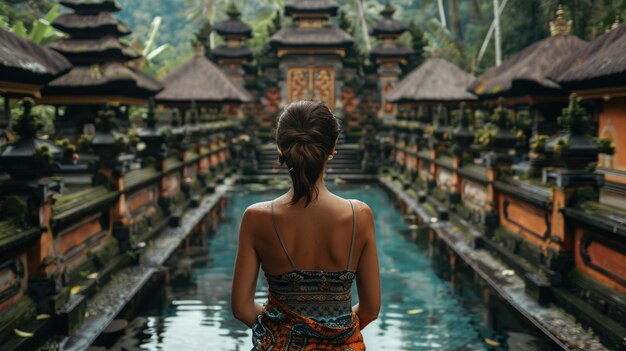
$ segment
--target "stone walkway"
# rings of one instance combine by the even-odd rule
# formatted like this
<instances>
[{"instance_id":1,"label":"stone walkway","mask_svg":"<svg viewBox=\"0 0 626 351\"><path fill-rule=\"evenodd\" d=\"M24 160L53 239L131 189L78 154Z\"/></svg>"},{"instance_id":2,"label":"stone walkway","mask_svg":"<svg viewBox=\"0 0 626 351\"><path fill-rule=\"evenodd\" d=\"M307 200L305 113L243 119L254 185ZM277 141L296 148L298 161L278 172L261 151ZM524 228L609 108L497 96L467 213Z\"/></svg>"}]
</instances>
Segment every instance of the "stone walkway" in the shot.
<instances>
[{"instance_id":1,"label":"stone walkway","mask_svg":"<svg viewBox=\"0 0 626 351\"><path fill-rule=\"evenodd\" d=\"M206 215L219 201L233 185L237 180L233 178L229 178L221 185L217 187L214 193L205 196L198 207L188 210L183 217L181 226L175 227L168 227L156 237L144 251L141 256L139 265L126 268L116 274L112 280L87 302L87 308L84 321L80 328L70 336L59 341L57 345L46 344L42 350L60 349L70 351L81 351L87 349L110 323L134 297L155 273L159 271L165 262Z\"/></svg>"},{"instance_id":2,"label":"stone walkway","mask_svg":"<svg viewBox=\"0 0 626 351\"><path fill-rule=\"evenodd\" d=\"M429 223L430 228L435 231L446 244L505 300L548 337L565 350L600 351L608 350L599 341L577 322L573 316L554 305L544 307L530 297L525 291L525 284L523 278L517 275L503 274L506 270L508 274L512 269L484 249L478 249L472 248L460 230L447 221L438 221L431 224L431 216L419 203L390 181L384 178L380 178L381 184L386 187L397 196L416 214L421 217L424 223Z\"/></svg>"}]
</instances>

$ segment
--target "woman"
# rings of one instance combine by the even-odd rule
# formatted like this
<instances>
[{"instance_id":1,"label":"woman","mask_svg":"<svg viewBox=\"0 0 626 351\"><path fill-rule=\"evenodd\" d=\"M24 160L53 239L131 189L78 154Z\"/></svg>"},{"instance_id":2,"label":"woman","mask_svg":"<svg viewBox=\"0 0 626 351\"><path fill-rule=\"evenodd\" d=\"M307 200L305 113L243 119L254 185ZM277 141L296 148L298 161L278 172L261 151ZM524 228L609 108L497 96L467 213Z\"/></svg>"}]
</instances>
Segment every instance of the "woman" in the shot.
<instances>
[{"instance_id":1,"label":"woman","mask_svg":"<svg viewBox=\"0 0 626 351\"><path fill-rule=\"evenodd\" d=\"M232 308L234 316L253 329L254 350L331 350L354 351L366 350L360 330L377 318L380 307L380 283L373 216L370 207L357 200L346 200L331 193L324 184L323 172L327 162L335 156L339 130L339 122L324 104L310 101L299 101L288 105L278 120L276 136L280 163L288 168L292 186L287 193L271 201L258 203L247 208L241 221L239 246L235 266L232 290ZM269 287L269 297L264 307L254 301L259 265L263 268ZM355 277L360 302L352 308L350 288Z\"/></svg>"}]
</instances>

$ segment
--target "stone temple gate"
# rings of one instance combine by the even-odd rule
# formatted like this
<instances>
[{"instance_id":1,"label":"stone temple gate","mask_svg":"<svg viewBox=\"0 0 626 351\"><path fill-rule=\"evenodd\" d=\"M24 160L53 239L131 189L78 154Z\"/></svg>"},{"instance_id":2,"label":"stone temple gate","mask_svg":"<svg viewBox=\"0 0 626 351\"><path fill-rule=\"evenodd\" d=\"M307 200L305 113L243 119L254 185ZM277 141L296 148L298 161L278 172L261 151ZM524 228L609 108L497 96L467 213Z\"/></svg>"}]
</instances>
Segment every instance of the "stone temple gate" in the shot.
<instances>
[{"instance_id":1,"label":"stone temple gate","mask_svg":"<svg viewBox=\"0 0 626 351\"><path fill-rule=\"evenodd\" d=\"M353 38L347 33L336 26L328 24L328 20L337 14L338 6L334 1L287 1L285 7L285 15L291 17L295 23L278 32L271 37L270 43L280 61L279 68L279 85L281 89L281 99L286 103L303 99L310 99L323 101L334 111L338 106L343 78L343 66L342 59L346 57L354 44Z\"/></svg>"}]
</instances>

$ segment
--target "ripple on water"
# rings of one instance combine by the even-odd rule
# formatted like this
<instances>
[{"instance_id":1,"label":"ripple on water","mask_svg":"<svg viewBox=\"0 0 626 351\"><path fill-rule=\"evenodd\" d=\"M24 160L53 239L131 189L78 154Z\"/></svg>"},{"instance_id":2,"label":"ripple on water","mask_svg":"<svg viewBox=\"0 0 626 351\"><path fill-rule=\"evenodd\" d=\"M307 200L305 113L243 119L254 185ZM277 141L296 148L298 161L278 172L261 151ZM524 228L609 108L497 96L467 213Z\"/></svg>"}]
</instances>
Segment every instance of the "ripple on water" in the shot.
<instances>
[{"instance_id":1,"label":"ripple on water","mask_svg":"<svg viewBox=\"0 0 626 351\"><path fill-rule=\"evenodd\" d=\"M455 295L449 283L438 278L430 268L430 260L414 245L408 244L400 232L407 229L403 217L394 207L382 189L374 187L366 191L356 186L342 186L335 189L340 196L347 198L357 198L369 204L375 216L382 284L383 302L379 319L366 328L363 333L369 350L451 350L461 351L484 350L484 346L478 335L477 328L482 310L476 307L465 308ZM237 243L238 221L246 207L255 202L268 200L278 196L277 192L251 192L238 196L231 197L226 216L232 220L221 224L210 244L209 253L212 258L211 262L194 270L195 286L188 289L176 287L173 298L162 311L161 315L149 317L146 328L142 332L140 346L147 350L178 350L247 351L252 348L250 330L233 318L230 309L230 294L232 271ZM261 274L254 299L261 304L267 299L267 289ZM353 292L356 304L356 288Z\"/></svg>"}]
</instances>

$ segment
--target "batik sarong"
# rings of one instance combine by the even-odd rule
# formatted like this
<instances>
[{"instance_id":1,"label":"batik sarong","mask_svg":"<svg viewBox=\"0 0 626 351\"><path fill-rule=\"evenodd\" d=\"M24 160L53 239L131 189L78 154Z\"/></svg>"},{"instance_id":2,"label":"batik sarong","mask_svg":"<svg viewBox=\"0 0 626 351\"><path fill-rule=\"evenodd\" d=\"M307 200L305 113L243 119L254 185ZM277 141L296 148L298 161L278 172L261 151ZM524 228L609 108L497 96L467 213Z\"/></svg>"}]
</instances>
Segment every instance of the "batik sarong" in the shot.
<instances>
[{"instance_id":1,"label":"batik sarong","mask_svg":"<svg viewBox=\"0 0 626 351\"><path fill-rule=\"evenodd\" d=\"M298 314L281 304L270 294L269 298L265 305L262 313L252 327L254 351L364 351L365 347L359 325L358 317L353 313L352 321L348 326L340 328L323 325L311 319Z\"/></svg>"}]
</instances>

